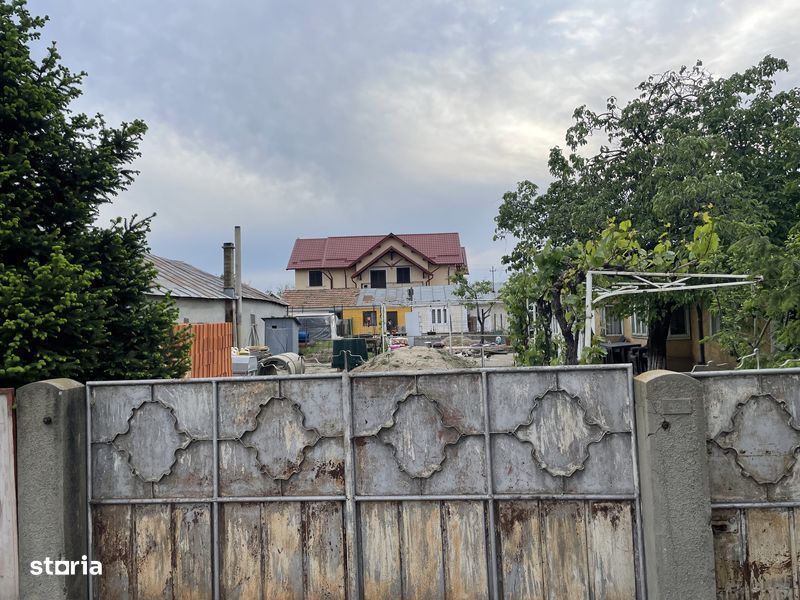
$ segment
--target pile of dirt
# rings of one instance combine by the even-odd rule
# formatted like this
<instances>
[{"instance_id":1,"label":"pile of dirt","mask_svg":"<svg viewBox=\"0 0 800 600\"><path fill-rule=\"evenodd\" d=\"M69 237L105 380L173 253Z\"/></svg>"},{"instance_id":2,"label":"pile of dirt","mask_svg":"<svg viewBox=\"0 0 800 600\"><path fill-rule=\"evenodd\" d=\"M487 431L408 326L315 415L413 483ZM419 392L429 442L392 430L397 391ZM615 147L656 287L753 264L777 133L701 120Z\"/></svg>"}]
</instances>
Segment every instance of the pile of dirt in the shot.
<instances>
[{"instance_id":1,"label":"pile of dirt","mask_svg":"<svg viewBox=\"0 0 800 600\"><path fill-rule=\"evenodd\" d=\"M355 372L413 371L433 370L447 370L472 368L476 365L470 360L450 354L442 350L424 347L413 347L409 348L401 348L377 355L352 371Z\"/></svg>"}]
</instances>

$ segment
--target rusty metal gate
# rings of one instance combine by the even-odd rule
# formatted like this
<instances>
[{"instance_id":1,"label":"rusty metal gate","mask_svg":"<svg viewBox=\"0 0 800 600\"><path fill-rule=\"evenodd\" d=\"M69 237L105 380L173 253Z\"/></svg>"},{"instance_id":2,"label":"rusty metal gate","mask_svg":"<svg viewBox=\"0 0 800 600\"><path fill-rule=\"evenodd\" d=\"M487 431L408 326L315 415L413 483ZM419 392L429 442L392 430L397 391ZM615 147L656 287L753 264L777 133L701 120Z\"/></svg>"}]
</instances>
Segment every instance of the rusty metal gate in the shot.
<instances>
[{"instance_id":1,"label":"rusty metal gate","mask_svg":"<svg viewBox=\"0 0 800 600\"><path fill-rule=\"evenodd\" d=\"M463 371L203 380L106 382L87 384L90 548L94 559L103 562L103 573L89 582L93 598L240 598L413 598L644 599L638 486L630 368L602 367L467 370Z\"/></svg>"},{"instance_id":2,"label":"rusty metal gate","mask_svg":"<svg viewBox=\"0 0 800 600\"><path fill-rule=\"evenodd\" d=\"M707 439L716 570L717 596L720 600L759 598L780 599L796 599L800 597L798 574L800 570L800 521L800 469L797 465L797 454L800 443L800 370L796 369L768 370L693 374L703 385L707 425Z\"/></svg>"}]
</instances>

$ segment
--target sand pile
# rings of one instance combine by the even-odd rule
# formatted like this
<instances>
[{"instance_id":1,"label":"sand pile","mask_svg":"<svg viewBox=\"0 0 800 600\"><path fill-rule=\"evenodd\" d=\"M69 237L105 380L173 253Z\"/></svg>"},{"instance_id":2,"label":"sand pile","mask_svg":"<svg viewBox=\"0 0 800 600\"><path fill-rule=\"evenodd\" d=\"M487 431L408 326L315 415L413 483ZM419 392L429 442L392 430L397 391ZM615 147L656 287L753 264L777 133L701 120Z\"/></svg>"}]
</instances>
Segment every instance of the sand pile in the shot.
<instances>
[{"instance_id":1,"label":"sand pile","mask_svg":"<svg viewBox=\"0 0 800 600\"><path fill-rule=\"evenodd\" d=\"M452 355L442 350L424 347L399 348L393 351L380 354L353 370L353 372L413 371L430 370L446 370L472 368L476 365L470 360L457 356Z\"/></svg>"}]
</instances>

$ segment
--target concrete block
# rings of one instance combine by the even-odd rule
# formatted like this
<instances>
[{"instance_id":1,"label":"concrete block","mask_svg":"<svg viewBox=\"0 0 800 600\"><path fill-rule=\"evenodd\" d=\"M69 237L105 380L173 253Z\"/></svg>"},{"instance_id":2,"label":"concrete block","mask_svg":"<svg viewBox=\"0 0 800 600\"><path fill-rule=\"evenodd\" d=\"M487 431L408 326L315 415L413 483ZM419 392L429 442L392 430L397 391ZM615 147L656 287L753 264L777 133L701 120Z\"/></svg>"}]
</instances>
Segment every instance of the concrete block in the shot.
<instances>
[{"instance_id":1,"label":"concrete block","mask_svg":"<svg viewBox=\"0 0 800 600\"><path fill-rule=\"evenodd\" d=\"M31 562L45 559L78 561L87 554L86 465L86 428L85 387L79 383L68 379L55 379L29 384L17 390L18 530L19 534L20 596L26 600L51 600L84 599L87 594L87 577L82 575L31 575Z\"/></svg>"},{"instance_id":2,"label":"concrete block","mask_svg":"<svg viewBox=\"0 0 800 600\"><path fill-rule=\"evenodd\" d=\"M648 598L652 600L715 600L714 550L712 533L709 477L706 444L706 422L704 410L702 386L690 376L657 369L635 377L634 384L642 507L642 516Z\"/></svg>"}]
</instances>

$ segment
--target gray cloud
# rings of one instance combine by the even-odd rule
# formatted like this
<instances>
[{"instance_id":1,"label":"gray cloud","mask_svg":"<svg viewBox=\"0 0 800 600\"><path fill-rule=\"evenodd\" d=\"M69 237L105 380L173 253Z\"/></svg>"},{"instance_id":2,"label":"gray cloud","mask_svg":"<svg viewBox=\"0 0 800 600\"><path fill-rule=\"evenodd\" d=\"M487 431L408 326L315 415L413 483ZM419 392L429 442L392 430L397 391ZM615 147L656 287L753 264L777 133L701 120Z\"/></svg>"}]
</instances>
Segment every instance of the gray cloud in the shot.
<instances>
[{"instance_id":1,"label":"gray cloud","mask_svg":"<svg viewBox=\"0 0 800 600\"><path fill-rule=\"evenodd\" d=\"M473 274L484 279L506 249L502 242L492 243L493 219L503 192L525 177L547 185L546 154L561 142L575 105L603 106L606 96L631 97L635 84L650 74L702 59L711 71L723 74L748 67L769 52L797 63L800 47L794 28L800 17L800 4L793 0L758 4L742 0L709 2L612 2L608 0L570 2L421 1L402 2L291 2L201 1L177 3L94 0L30 1L32 11L52 15L43 39L57 39L66 64L90 72L78 109L104 112L112 121L142 117L150 124L137 182L101 215L158 212L151 238L153 251L219 272L221 242L231 239L235 223L244 227L246 277L261 288L291 280L284 269L294 237L388 232L459 231L467 247ZM796 86L799 77L793 72L781 83Z\"/></svg>"}]
</instances>

